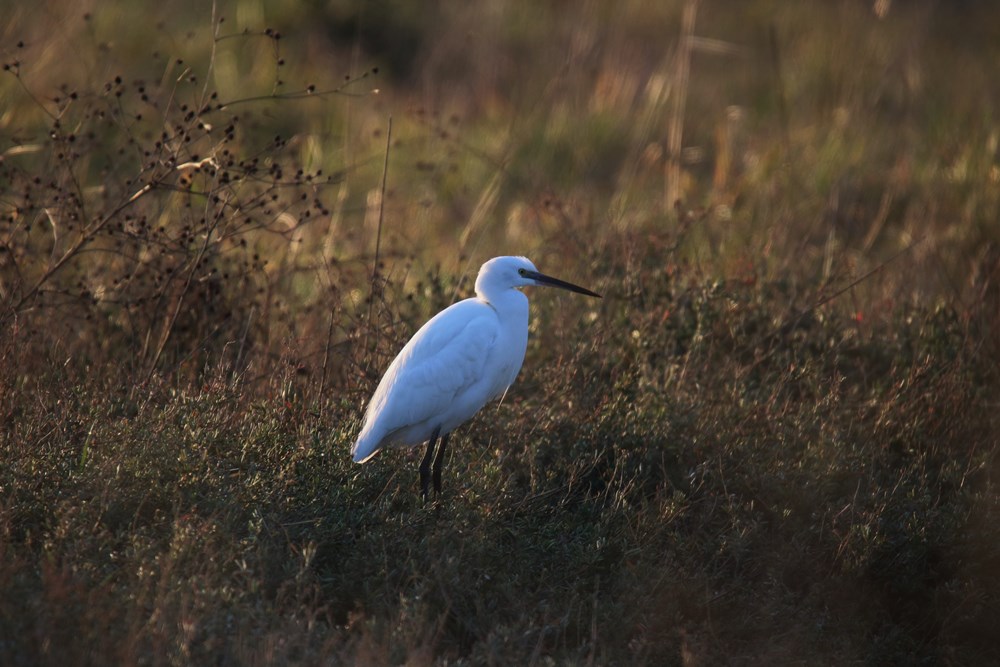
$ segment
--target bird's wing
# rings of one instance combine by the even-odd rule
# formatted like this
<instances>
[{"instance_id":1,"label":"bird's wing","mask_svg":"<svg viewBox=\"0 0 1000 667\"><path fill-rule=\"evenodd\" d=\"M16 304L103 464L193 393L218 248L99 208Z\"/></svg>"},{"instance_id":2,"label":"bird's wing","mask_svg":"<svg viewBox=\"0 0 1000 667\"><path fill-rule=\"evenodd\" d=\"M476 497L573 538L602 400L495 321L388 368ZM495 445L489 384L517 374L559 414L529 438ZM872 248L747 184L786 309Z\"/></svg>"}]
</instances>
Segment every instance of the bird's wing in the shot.
<instances>
[{"instance_id":1,"label":"bird's wing","mask_svg":"<svg viewBox=\"0 0 1000 667\"><path fill-rule=\"evenodd\" d=\"M454 305L427 322L407 344L391 364L371 400L366 422L377 421L387 435L395 431L430 420L448 408L456 398L483 378L490 352L497 338L499 325L495 312L487 305L472 299Z\"/></svg>"}]
</instances>

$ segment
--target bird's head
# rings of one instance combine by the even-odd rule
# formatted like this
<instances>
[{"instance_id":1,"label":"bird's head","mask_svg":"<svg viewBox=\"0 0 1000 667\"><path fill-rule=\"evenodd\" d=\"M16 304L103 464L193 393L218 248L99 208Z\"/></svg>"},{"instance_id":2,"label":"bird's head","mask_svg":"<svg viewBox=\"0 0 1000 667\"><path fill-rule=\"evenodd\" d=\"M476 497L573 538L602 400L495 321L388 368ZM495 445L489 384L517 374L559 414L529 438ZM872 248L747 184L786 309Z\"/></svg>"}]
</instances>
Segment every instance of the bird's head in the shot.
<instances>
[{"instance_id":1,"label":"bird's head","mask_svg":"<svg viewBox=\"0 0 1000 667\"><path fill-rule=\"evenodd\" d=\"M540 273L532 262L525 257L501 256L487 261L480 269L475 286L477 294L489 301L492 296L506 290L529 286L548 286L560 288L594 297L600 298L599 294L565 281Z\"/></svg>"}]
</instances>

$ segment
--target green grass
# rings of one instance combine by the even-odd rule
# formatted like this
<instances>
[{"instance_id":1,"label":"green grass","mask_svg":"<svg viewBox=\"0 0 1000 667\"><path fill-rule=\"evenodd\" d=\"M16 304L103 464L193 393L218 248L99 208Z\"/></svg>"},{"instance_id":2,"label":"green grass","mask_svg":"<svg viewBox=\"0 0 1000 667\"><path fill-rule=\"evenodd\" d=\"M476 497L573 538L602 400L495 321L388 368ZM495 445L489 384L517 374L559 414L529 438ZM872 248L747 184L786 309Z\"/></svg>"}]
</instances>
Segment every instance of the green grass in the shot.
<instances>
[{"instance_id":1,"label":"green grass","mask_svg":"<svg viewBox=\"0 0 1000 667\"><path fill-rule=\"evenodd\" d=\"M110 4L83 18L71 3L19 7L0 32L0 412L0 664L545 664L995 664L1000 657L1000 497L998 177L995 9L895 3L881 20L864 3L700 4L695 34L723 41L692 52L679 204L664 202L666 139L682 6L635 2L574 12L498 2L491 13L439 3L418 17L392 2L309 4L233 1L216 7L151 7L139 22L132 4ZM348 460L365 401L394 352L429 315L468 293L478 264L499 253L529 254L541 269L604 293L601 302L535 291L526 367L500 407L490 406L454 435L441 502L421 504L416 469L421 452L387 451L363 467ZM393 119L377 276L372 275L388 115Z\"/></svg>"}]
</instances>

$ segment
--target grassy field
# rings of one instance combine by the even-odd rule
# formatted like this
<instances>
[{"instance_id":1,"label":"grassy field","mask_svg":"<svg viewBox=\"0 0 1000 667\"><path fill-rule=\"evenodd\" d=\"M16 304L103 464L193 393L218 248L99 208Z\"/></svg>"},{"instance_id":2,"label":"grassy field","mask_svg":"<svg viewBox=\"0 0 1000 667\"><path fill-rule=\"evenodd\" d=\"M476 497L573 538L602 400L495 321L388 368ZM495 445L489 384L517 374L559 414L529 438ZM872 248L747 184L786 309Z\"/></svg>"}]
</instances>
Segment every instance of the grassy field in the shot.
<instances>
[{"instance_id":1,"label":"grassy field","mask_svg":"<svg viewBox=\"0 0 1000 667\"><path fill-rule=\"evenodd\" d=\"M432 665L996 664L1000 657L1000 87L1000 12L987 3L767 1L533 3L283 2L83 3L45 0L19 4L0 28L0 659L2 665ZM454 436L441 501L422 505L416 481L420 452L388 451L361 467L348 458L366 401L391 357L429 315L470 292L479 264L497 254L528 254L541 270L596 289L603 301L533 290L531 337L524 370L500 407L490 406Z\"/></svg>"}]
</instances>

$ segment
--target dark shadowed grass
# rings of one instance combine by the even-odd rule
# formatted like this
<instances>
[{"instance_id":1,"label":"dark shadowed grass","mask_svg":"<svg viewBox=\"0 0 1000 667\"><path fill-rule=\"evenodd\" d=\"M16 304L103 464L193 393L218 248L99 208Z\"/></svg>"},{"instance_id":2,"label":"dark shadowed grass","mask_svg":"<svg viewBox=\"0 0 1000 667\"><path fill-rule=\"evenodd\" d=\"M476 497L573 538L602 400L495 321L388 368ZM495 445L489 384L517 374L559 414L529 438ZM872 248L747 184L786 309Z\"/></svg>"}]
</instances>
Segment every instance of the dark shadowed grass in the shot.
<instances>
[{"instance_id":1,"label":"dark shadowed grass","mask_svg":"<svg viewBox=\"0 0 1000 667\"><path fill-rule=\"evenodd\" d=\"M674 279L674 291L638 316L636 299L612 287L593 320L578 305L537 297L542 324L531 346L524 376L499 409L490 408L456 436L441 503L422 506L416 488L416 454L391 450L362 468L346 457L359 415L354 401L300 403L283 397L281 381L251 393L241 379L213 379L195 390L153 384L137 396L120 391L95 392L69 369L55 370L30 391L9 396L3 472L3 655L5 664L115 662L168 663L242 662L489 663L583 662L669 664L716 660L843 662L874 661L985 663L998 657L991 627L996 614L996 413L989 408L997 369L983 363L968 321L947 308L904 307L891 322L859 332L856 319L819 311L789 330L759 325L782 315L785 303L761 285L700 285ZM606 324L624 316L635 317L632 329ZM639 275L652 289L664 275ZM553 323L555 310L574 315Z\"/></svg>"}]
</instances>

